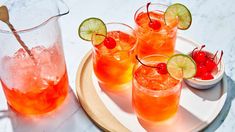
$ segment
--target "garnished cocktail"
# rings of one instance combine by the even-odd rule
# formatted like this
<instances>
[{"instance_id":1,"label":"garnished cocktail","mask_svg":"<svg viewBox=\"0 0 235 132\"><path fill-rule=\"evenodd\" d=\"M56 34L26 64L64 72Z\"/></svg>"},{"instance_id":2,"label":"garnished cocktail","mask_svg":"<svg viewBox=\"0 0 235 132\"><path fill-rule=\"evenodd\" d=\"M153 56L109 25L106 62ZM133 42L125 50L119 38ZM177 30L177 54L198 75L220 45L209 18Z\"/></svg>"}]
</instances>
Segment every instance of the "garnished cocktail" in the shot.
<instances>
[{"instance_id":1,"label":"garnished cocktail","mask_svg":"<svg viewBox=\"0 0 235 132\"><path fill-rule=\"evenodd\" d=\"M112 26L117 26L117 29L110 29L107 34L107 37L111 37L112 38L116 41L116 45L114 48L110 49L105 46L105 42L99 45L95 46L94 45L93 54L93 63L94 71L98 79L100 84L104 87L109 89L110 90L118 90L123 88L125 84L126 84L130 82L132 78L132 71L135 59L134 58L134 48L136 44L136 37L129 33L118 29L118 26L125 26L127 25L118 24L112 23L114 24L107 24L108 31ZM128 25L127 28L129 28Z\"/></svg>"},{"instance_id":2,"label":"garnished cocktail","mask_svg":"<svg viewBox=\"0 0 235 132\"><path fill-rule=\"evenodd\" d=\"M167 8L167 6L166 5L158 4L151 4L148 6L149 10L150 11L147 11L146 6L142 6L140 9L139 8L135 14L136 32L140 39L137 49L138 47L138 55L141 57L153 54L161 54L170 55L174 54L177 29L177 21L173 21L170 25L166 25L164 21L164 12ZM150 23L149 25L150 21L157 23L151 27Z\"/></svg>"},{"instance_id":3,"label":"garnished cocktail","mask_svg":"<svg viewBox=\"0 0 235 132\"><path fill-rule=\"evenodd\" d=\"M174 115L175 115L178 109L181 90L181 81L173 78L169 74L166 69L166 62L168 58L164 56L160 55L153 55L151 56L147 56L140 60L144 65L140 63L136 64L133 71L133 89L132 96L133 106L136 113L139 118L145 121L155 122L159 122L168 119Z\"/></svg>"},{"instance_id":4,"label":"garnished cocktail","mask_svg":"<svg viewBox=\"0 0 235 132\"><path fill-rule=\"evenodd\" d=\"M135 31L139 39L139 43L137 47L138 55L138 56L142 58L142 57L153 54L161 54L170 56L171 55L175 52L175 44L176 40L177 28L185 30L186 29L191 25L191 15L187 8L184 6L180 4L175 4L168 7L167 5L159 4L155 4L147 3L149 4L143 6L137 10L134 17L136 25Z\"/></svg>"},{"instance_id":5,"label":"garnished cocktail","mask_svg":"<svg viewBox=\"0 0 235 132\"><path fill-rule=\"evenodd\" d=\"M140 60L136 55L136 58L138 61L134 67L133 72L133 80L132 84L133 84L132 98L133 106L137 115L141 120L153 122L160 122L166 120L175 115L178 109L181 90L181 82L183 78L192 78L196 73L196 65L191 57L183 54L177 54L170 57L155 54L155 55L146 56Z\"/></svg>"},{"instance_id":6,"label":"garnished cocktail","mask_svg":"<svg viewBox=\"0 0 235 132\"><path fill-rule=\"evenodd\" d=\"M101 19L95 18L89 18L84 20L79 29L80 37L86 40L91 40L93 45L93 64L94 72L102 88L111 91L118 91L122 90L127 87L130 87L132 76L132 71L135 61L134 57L136 44L137 44L137 40L133 29L129 26L125 24L119 23L112 23L104 24Z\"/></svg>"}]
</instances>

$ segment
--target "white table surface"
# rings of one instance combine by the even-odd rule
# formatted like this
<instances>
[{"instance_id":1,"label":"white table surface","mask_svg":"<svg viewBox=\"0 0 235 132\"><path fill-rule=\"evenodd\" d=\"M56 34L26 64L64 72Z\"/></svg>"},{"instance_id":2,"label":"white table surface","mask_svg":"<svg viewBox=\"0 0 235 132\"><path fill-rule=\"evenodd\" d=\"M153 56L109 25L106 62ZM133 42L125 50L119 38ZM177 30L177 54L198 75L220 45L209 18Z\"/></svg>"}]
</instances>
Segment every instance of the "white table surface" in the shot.
<instances>
[{"instance_id":1,"label":"white table surface","mask_svg":"<svg viewBox=\"0 0 235 132\"><path fill-rule=\"evenodd\" d=\"M27 117L23 117L9 110L6 101L2 88L0 88L0 132L49 132L53 131L60 132L68 132L102 131L94 125L85 113L76 98L75 85L76 74L79 64L86 53L92 48L91 44L78 38L77 31L78 26L84 19L92 16L101 18L106 22L122 22L134 27L133 15L138 8L150 0L69 0L65 0L70 9L70 13L66 16L63 16L60 20L63 38L63 43L69 78L71 88L68 97L61 107L49 115L45 115L40 117L35 117L31 118ZM235 128L235 56L234 58L235 50L235 0L178 0L180 1L173 0L172 3L179 2L185 4L191 11L193 18L193 22L191 28L186 31L178 31L183 35L208 46L206 47L212 51L220 50L224 50L225 54L223 60L226 66L226 73L228 80L228 96L224 106L221 112L215 120L203 131L210 132L216 131L219 132L232 132ZM159 0L152 0L152 2L156 2Z\"/></svg>"}]
</instances>

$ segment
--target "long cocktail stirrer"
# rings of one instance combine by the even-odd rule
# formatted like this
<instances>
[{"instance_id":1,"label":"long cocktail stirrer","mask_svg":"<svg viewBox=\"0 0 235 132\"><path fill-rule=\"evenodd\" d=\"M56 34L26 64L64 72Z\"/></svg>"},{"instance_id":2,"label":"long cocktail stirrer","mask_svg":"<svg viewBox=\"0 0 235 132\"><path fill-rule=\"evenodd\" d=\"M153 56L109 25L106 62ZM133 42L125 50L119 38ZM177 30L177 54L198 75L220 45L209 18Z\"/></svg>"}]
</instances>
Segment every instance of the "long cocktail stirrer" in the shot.
<instances>
[{"instance_id":1,"label":"long cocktail stirrer","mask_svg":"<svg viewBox=\"0 0 235 132\"><path fill-rule=\"evenodd\" d=\"M16 31L13 25L10 23L9 18L8 8L6 6L2 5L0 5L0 20L7 24L10 29L15 37L19 43L24 49L30 57L31 57L35 64L36 64L36 60L31 52L27 46L22 40Z\"/></svg>"}]
</instances>

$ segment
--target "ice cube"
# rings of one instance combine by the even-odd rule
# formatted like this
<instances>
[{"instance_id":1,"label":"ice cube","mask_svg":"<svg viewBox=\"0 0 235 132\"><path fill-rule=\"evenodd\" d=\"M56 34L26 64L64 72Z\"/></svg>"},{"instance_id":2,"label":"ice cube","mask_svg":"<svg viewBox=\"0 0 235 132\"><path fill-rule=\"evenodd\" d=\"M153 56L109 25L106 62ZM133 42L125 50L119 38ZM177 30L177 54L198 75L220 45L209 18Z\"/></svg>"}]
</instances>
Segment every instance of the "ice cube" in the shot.
<instances>
[{"instance_id":1,"label":"ice cube","mask_svg":"<svg viewBox=\"0 0 235 132\"><path fill-rule=\"evenodd\" d=\"M122 50L126 50L126 51L130 50L132 45L131 44L127 42L122 41L118 44L120 45Z\"/></svg>"},{"instance_id":2,"label":"ice cube","mask_svg":"<svg viewBox=\"0 0 235 132\"><path fill-rule=\"evenodd\" d=\"M23 59L27 57L28 55L26 51L22 48L21 48L14 54L14 58L19 59Z\"/></svg>"},{"instance_id":3,"label":"ice cube","mask_svg":"<svg viewBox=\"0 0 235 132\"><path fill-rule=\"evenodd\" d=\"M110 52L111 50L106 48L104 45L105 44L101 44L95 47L97 48L94 49L96 53L97 54L101 55L105 55L110 54Z\"/></svg>"},{"instance_id":4,"label":"ice cube","mask_svg":"<svg viewBox=\"0 0 235 132\"><path fill-rule=\"evenodd\" d=\"M110 31L110 33L109 31L107 36L109 36L116 40L119 40L120 39L119 35L120 37L120 31Z\"/></svg>"},{"instance_id":5,"label":"ice cube","mask_svg":"<svg viewBox=\"0 0 235 132\"><path fill-rule=\"evenodd\" d=\"M31 91L32 88L36 87L35 85L36 81L33 79L35 76L39 76L36 74L38 74L37 70L35 66L35 65L28 66L28 65L26 66L25 64L25 66L21 64L20 66L15 65L11 67L10 72L10 74L14 74L12 76L13 88L17 89L22 92L26 92ZM22 62L23 64L28 62Z\"/></svg>"},{"instance_id":6,"label":"ice cube","mask_svg":"<svg viewBox=\"0 0 235 132\"><path fill-rule=\"evenodd\" d=\"M34 64L32 60L29 56L24 49L21 48L11 57L8 56L4 57L3 62L3 67L2 69L4 70L3 74L2 79L4 82L10 89L13 88L24 91L26 91L27 87L30 82L31 81L27 78L30 78L31 74L33 74L35 73L35 69Z\"/></svg>"},{"instance_id":7,"label":"ice cube","mask_svg":"<svg viewBox=\"0 0 235 132\"><path fill-rule=\"evenodd\" d=\"M58 52L56 48L51 48L47 49L42 46L33 47L31 51L38 63L36 66L25 50L21 48L11 57L7 56L2 59L1 63L3 64L1 68L3 72L1 70L1 78L4 82L10 89L13 88L18 90L21 92L26 92L31 91L36 92L42 89L44 89L48 87L48 80L52 80L56 82L58 81L58 77L61 77L65 72L65 68L64 59L62 54Z\"/></svg>"},{"instance_id":8,"label":"ice cube","mask_svg":"<svg viewBox=\"0 0 235 132\"><path fill-rule=\"evenodd\" d=\"M119 61L124 60L129 58L128 52L124 51L119 51L113 54L113 55L115 59Z\"/></svg>"},{"instance_id":9,"label":"ice cube","mask_svg":"<svg viewBox=\"0 0 235 132\"><path fill-rule=\"evenodd\" d=\"M35 46L37 47L33 47L31 51L35 58L38 59L42 51L46 49L44 46Z\"/></svg>"},{"instance_id":10,"label":"ice cube","mask_svg":"<svg viewBox=\"0 0 235 132\"><path fill-rule=\"evenodd\" d=\"M57 78L55 77L60 77L64 74L65 70L65 64L63 56L55 47L53 47L51 48L42 50L38 58L38 66L40 70L40 77L45 79L54 80Z\"/></svg>"}]
</instances>

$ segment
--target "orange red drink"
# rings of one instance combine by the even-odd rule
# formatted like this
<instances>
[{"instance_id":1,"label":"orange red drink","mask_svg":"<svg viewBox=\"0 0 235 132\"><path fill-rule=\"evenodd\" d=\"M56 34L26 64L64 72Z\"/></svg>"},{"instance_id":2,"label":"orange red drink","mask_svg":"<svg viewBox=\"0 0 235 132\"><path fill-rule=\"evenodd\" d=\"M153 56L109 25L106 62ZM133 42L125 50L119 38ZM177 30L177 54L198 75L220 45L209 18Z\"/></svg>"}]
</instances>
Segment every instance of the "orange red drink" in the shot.
<instances>
[{"instance_id":1,"label":"orange red drink","mask_svg":"<svg viewBox=\"0 0 235 132\"><path fill-rule=\"evenodd\" d=\"M30 56L21 48L11 56L6 56L2 58L1 63L2 63L0 68L1 74L1 83L9 105L15 110L20 113L26 115L32 115L43 114L51 111L58 107L64 100L68 92L68 80L65 62L63 52L61 49L60 44L55 43L52 47L46 48L43 46L37 46L31 49L31 52L35 58L35 60L38 62L35 64Z\"/></svg>"},{"instance_id":2,"label":"orange red drink","mask_svg":"<svg viewBox=\"0 0 235 132\"><path fill-rule=\"evenodd\" d=\"M157 68L149 67L141 64L141 63L137 63L134 67L133 73L132 98L133 107L135 111L138 118L145 121L152 122L159 122L164 121L175 115L178 109L181 90L181 81L175 79L170 76L169 73L160 74ZM147 65L152 66L156 66L157 64L164 63L166 62L167 58L159 55L150 55L152 56L147 56L141 59L141 62L142 62Z\"/></svg>"},{"instance_id":3,"label":"orange red drink","mask_svg":"<svg viewBox=\"0 0 235 132\"><path fill-rule=\"evenodd\" d=\"M107 90L112 91L117 91L121 90L126 86L131 83L132 75L132 71L135 60L134 57L134 51L137 41L136 37L132 28L127 25L119 23L108 23L110 24L106 24L107 30L107 36L105 37L110 37L114 39L116 43L116 45L114 48L110 49L105 46L104 42L98 45L94 46L93 51L93 66L95 74L101 86Z\"/></svg>"},{"instance_id":4,"label":"orange red drink","mask_svg":"<svg viewBox=\"0 0 235 132\"><path fill-rule=\"evenodd\" d=\"M155 54L161 54L165 55L170 56L174 53L177 30L177 21L172 22L168 25L165 24L164 19L164 13L168 6L161 4L150 4L147 9L147 6L143 6L136 11L134 18L136 25L135 31L139 39L139 42L137 47L138 55L141 58L148 55ZM153 28L149 23L153 21L155 22L155 26Z\"/></svg>"}]
</instances>

